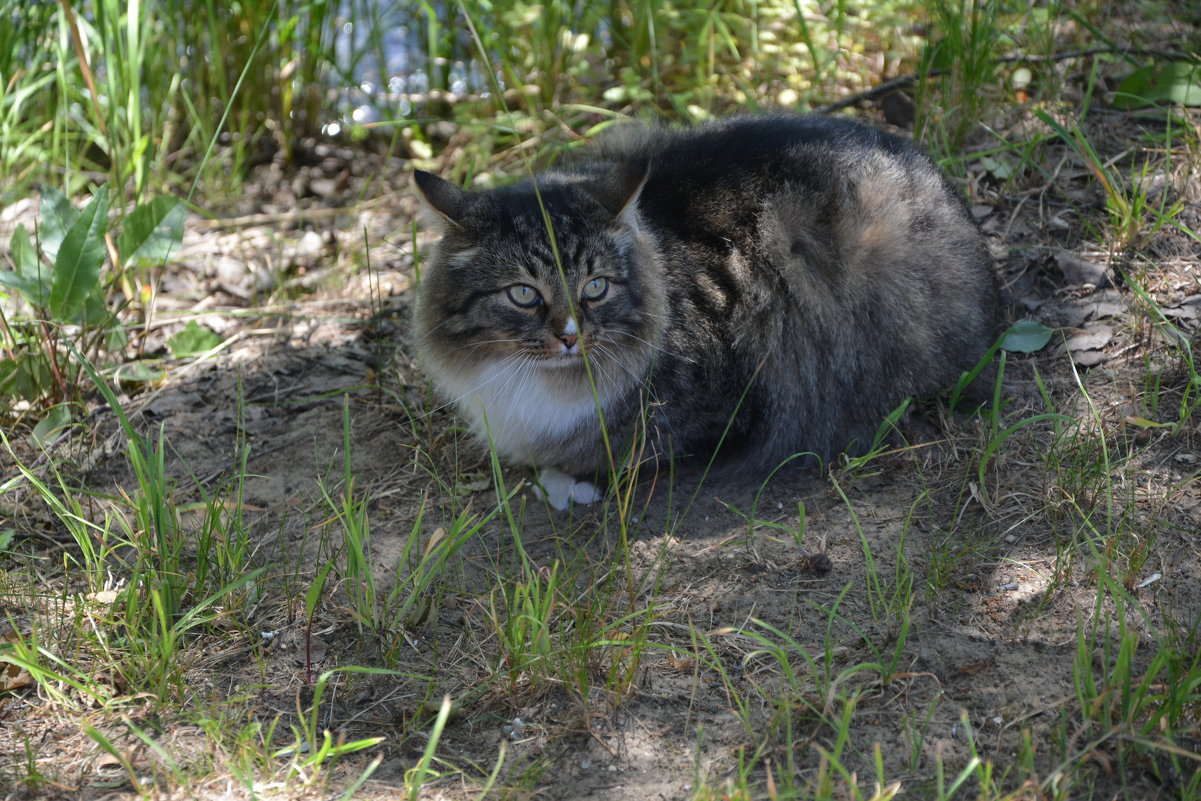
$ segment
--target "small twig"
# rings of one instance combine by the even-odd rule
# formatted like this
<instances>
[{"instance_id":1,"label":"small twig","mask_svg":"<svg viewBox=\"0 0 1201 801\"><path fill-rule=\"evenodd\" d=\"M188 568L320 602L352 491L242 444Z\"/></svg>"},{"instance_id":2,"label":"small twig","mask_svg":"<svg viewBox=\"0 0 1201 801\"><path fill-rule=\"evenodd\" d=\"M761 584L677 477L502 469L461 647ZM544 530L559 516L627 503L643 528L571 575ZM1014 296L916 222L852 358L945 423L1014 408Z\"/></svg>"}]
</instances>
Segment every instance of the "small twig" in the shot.
<instances>
[{"instance_id":1,"label":"small twig","mask_svg":"<svg viewBox=\"0 0 1201 801\"><path fill-rule=\"evenodd\" d=\"M399 193L390 193L349 206L325 207L310 209L299 209L294 211L278 213L259 213L230 218L216 218L205 220L200 224L204 227L211 229L244 227L275 224L290 224L316 218L332 217L340 215L353 214L360 210L373 208L394 200Z\"/></svg>"},{"instance_id":2,"label":"small twig","mask_svg":"<svg viewBox=\"0 0 1201 801\"><path fill-rule=\"evenodd\" d=\"M918 74L909 74L892 79L876 86L869 90L864 91L835 102L817 107L814 112L818 114L828 114L864 102L873 100L915 83L918 79ZM927 77L932 77L944 73L943 69L935 69L927 73Z\"/></svg>"},{"instance_id":3,"label":"small twig","mask_svg":"<svg viewBox=\"0 0 1201 801\"><path fill-rule=\"evenodd\" d=\"M1013 54L997 58L994 62L999 64L1023 62L1053 62L1107 53L1119 53L1125 55L1152 56L1166 60L1179 61L1193 60L1187 53L1149 49L1125 49L1110 47L1097 47L1058 53L1035 55ZM815 113L826 114L864 102L874 100L917 82L921 76L916 73L896 77L870 89L816 108ZM951 68L934 68L926 73L925 77L936 77L949 72Z\"/></svg>"},{"instance_id":4,"label":"small twig","mask_svg":"<svg viewBox=\"0 0 1201 801\"><path fill-rule=\"evenodd\" d=\"M58 338L53 329L46 320L42 318L39 322L42 329L43 340L46 345L46 350L49 360L54 382L58 389L61 399L66 400L69 394L66 379L59 365L57 347Z\"/></svg>"}]
</instances>

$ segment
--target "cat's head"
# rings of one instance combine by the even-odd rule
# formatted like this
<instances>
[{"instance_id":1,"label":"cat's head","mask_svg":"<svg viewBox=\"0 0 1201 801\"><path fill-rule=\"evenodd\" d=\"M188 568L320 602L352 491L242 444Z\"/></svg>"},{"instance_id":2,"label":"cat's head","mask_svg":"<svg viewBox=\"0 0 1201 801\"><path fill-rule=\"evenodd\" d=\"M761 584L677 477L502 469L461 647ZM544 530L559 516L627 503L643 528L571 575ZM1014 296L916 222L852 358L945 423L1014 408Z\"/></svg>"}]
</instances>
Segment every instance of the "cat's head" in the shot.
<instances>
[{"instance_id":1,"label":"cat's head","mask_svg":"<svg viewBox=\"0 0 1201 801\"><path fill-rule=\"evenodd\" d=\"M647 161L634 161L584 174L546 174L518 184L482 192L466 191L430 173L415 171L416 186L441 223L442 238L423 270L414 319L416 343L435 380L439 371L452 371L466 377L486 367L504 364L516 371L537 370L555 374L559 382L586 381L582 354L586 352L598 381L628 381L623 372L642 375L662 327L664 300L653 245L640 226L636 200L647 175Z\"/></svg>"}]
</instances>

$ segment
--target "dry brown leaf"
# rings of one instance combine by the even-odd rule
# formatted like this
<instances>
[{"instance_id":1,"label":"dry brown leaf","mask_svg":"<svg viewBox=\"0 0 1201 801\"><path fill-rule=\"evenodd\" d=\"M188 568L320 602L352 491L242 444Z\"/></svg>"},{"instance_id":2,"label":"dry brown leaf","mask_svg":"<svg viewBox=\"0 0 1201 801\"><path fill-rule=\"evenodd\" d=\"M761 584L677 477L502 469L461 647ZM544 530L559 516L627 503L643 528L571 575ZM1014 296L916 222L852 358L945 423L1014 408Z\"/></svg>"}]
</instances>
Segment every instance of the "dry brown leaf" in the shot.
<instances>
[{"instance_id":1,"label":"dry brown leaf","mask_svg":"<svg viewBox=\"0 0 1201 801\"><path fill-rule=\"evenodd\" d=\"M31 686L35 683L31 675L23 668L17 665L9 663L5 663L0 668L0 692L11 691L25 687Z\"/></svg>"}]
</instances>

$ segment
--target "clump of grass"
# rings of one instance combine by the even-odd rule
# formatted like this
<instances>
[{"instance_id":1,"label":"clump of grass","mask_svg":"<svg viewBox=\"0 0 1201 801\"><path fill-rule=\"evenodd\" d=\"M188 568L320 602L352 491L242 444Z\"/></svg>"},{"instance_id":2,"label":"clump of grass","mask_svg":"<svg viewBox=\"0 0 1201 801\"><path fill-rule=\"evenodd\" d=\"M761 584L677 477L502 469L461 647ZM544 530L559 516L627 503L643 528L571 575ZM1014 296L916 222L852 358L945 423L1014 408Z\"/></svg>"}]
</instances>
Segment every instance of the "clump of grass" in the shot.
<instances>
[{"instance_id":1,"label":"clump of grass","mask_svg":"<svg viewBox=\"0 0 1201 801\"><path fill-rule=\"evenodd\" d=\"M8 0L0 5L0 18L21 23L5 26L0 74L0 148L5 176L21 179L8 187L26 187L51 177L45 166L56 165L64 172L59 180L72 194L83 188L94 173L107 174L122 203L169 189L187 189L180 177L204 178L211 191L223 190L240 177L264 140L277 136L285 148L320 127L325 75L329 69L338 11L334 3L243 3L228 10L213 3L160 5L106 0L91 4L41 4L28 9ZM205 167L206 153L221 138L229 145L220 164Z\"/></svg>"},{"instance_id":2,"label":"clump of grass","mask_svg":"<svg viewBox=\"0 0 1201 801\"><path fill-rule=\"evenodd\" d=\"M1002 21L1005 14L1013 13L1012 5L1001 0L954 0L954 2L933 4L934 31L922 55L917 86L917 106L921 115L916 126L918 137L936 151L950 153L958 150L983 116L983 104L987 101L986 88L993 87L1000 47L1007 41L1007 28Z\"/></svg>"}]
</instances>

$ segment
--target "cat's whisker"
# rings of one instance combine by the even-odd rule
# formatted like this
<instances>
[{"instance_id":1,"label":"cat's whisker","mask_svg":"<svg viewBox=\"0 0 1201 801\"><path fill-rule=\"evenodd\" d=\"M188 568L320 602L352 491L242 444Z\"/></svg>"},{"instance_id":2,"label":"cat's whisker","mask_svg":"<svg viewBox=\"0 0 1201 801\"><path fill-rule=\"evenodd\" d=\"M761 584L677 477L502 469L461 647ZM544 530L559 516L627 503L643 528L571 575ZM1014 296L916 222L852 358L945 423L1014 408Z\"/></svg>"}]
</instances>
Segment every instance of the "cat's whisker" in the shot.
<instances>
[{"instance_id":1,"label":"cat's whisker","mask_svg":"<svg viewBox=\"0 0 1201 801\"><path fill-rule=\"evenodd\" d=\"M598 343L597 350L603 355L627 373L635 383L642 383L642 377L637 374L626 365L622 360L618 358L607 349L604 344ZM658 398L654 394L653 388L650 388L653 401L658 402ZM618 346L616 342L611 344Z\"/></svg>"},{"instance_id":2,"label":"cat's whisker","mask_svg":"<svg viewBox=\"0 0 1201 801\"><path fill-rule=\"evenodd\" d=\"M436 332L449 323L458 318L458 315L449 315L440 323L429 330L428 334L432 334Z\"/></svg>"},{"instance_id":3,"label":"cat's whisker","mask_svg":"<svg viewBox=\"0 0 1201 801\"><path fill-rule=\"evenodd\" d=\"M606 352L599 342L587 351L588 365L592 372L594 383L599 394L607 386L611 386L615 383L606 367L605 362L612 360L612 356Z\"/></svg>"},{"instance_id":4,"label":"cat's whisker","mask_svg":"<svg viewBox=\"0 0 1201 801\"><path fill-rule=\"evenodd\" d=\"M649 347L664 354L692 364L698 363L694 360L650 342L627 331L616 330L608 333L611 334L617 334L629 337L648 346Z\"/></svg>"},{"instance_id":5,"label":"cat's whisker","mask_svg":"<svg viewBox=\"0 0 1201 801\"><path fill-rule=\"evenodd\" d=\"M646 398L647 406L656 406L661 404L660 399L653 385L644 381L619 359L613 357L601 343L596 348L629 374L635 384L641 384L643 389L647 394ZM670 418L663 418L657 423L668 433L674 435L674 427ZM645 407L642 414L646 413ZM616 346L618 343L610 343Z\"/></svg>"},{"instance_id":6,"label":"cat's whisker","mask_svg":"<svg viewBox=\"0 0 1201 801\"><path fill-rule=\"evenodd\" d=\"M423 414L412 419L416 421L422 420L431 416L437 412L450 406L454 406L468 397L482 389L504 375L505 374L499 373L495 375L460 394L459 396L430 410ZM519 352L505 357L496 365L499 367L523 357L523 353Z\"/></svg>"},{"instance_id":7,"label":"cat's whisker","mask_svg":"<svg viewBox=\"0 0 1201 801\"><path fill-rule=\"evenodd\" d=\"M508 371L505 382L501 388L501 393L508 394L513 385L522 382L533 372L535 359L524 353L520 353L520 358L514 368ZM510 394L510 405L520 399Z\"/></svg>"},{"instance_id":8,"label":"cat's whisker","mask_svg":"<svg viewBox=\"0 0 1201 801\"><path fill-rule=\"evenodd\" d=\"M517 343L523 341L519 338L499 338L497 339L484 340L465 344L459 348L462 350L478 348L489 344L510 343Z\"/></svg>"}]
</instances>

